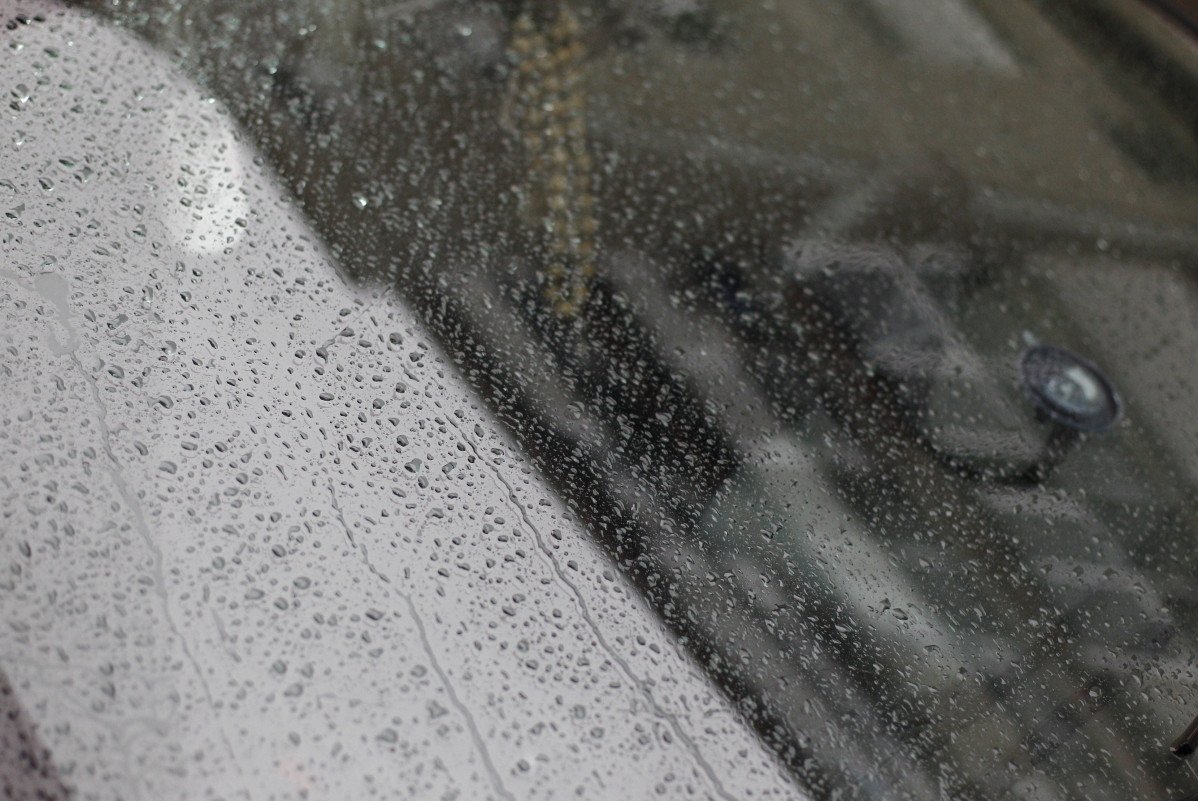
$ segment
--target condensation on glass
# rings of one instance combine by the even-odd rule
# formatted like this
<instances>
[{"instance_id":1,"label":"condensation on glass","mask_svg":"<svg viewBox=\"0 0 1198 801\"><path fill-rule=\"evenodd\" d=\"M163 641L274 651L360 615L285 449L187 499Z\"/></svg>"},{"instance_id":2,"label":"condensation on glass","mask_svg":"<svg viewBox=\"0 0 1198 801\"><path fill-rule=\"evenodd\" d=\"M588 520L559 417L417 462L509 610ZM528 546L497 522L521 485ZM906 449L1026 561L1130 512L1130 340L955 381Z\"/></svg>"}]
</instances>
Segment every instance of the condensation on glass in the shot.
<instances>
[{"instance_id":1,"label":"condensation on glass","mask_svg":"<svg viewBox=\"0 0 1198 801\"><path fill-rule=\"evenodd\" d=\"M776 762L523 457L393 288L349 283L227 112L131 35L80 12L23 3L0 19L0 83L7 93L0 145L0 386L0 694L7 723L0 730L0 792L23 798L303 798L792 797L795 792Z\"/></svg>"},{"instance_id":2,"label":"condensation on glass","mask_svg":"<svg viewBox=\"0 0 1198 801\"><path fill-rule=\"evenodd\" d=\"M1195 109L1164 100L1064 6L1023 0L657 0L420 0L387 3L131 1L98 7L168 52L227 106L285 181L356 292L402 299L594 541L600 543L811 796L819 798L1177 799L1195 790L1198 780L1167 748L1198 710L1198 597L1193 592L1198 430L1191 412L1198 359L1198 191ZM1102 426L1067 426L1019 371L1028 354L1072 354L1072 384L1053 384L1056 400L1108 400ZM1166 52L1197 76L1192 50L1173 42ZM362 436L349 416L343 436Z\"/></svg>"}]
</instances>

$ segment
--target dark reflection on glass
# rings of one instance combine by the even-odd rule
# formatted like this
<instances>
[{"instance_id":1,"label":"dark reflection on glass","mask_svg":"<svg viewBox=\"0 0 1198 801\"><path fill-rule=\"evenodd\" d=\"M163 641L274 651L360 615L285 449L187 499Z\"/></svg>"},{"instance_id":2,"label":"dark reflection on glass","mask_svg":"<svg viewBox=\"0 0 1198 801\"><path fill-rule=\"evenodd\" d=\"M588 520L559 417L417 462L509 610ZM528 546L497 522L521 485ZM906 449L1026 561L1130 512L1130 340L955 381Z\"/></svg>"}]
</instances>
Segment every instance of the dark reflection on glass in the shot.
<instances>
[{"instance_id":1,"label":"dark reflection on glass","mask_svg":"<svg viewBox=\"0 0 1198 801\"><path fill-rule=\"evenodd\" d=\"M818 798L1178 798L1193 782L1166 750L1194 696L1198 598L1193 589L1198 430L1192 418L1197 204L1194 182L1170 180L1198 162L1194 137L1181 116L1111 64L1090 60L1069 29L1012 0L808 0L804 2L423 2L124 4L115 15L180 54L260 141L353 277L392 284L417 306L532 456L772 746ZM1055 342L1104 366L1038 385L1068 415L1116 421L1121 393L1127 415L1104 436L1084 435L1059 459L1060 436L1019 383L1020 356L1035 342ZM1129 142L1166 142L1149 164Z\"/></svg>"},{"instance_id":2,"label":"dark reflection on glass","mask_svg":"<svg viewBox=\"0 0 1198 801\"><path fill-rule=\"evenodd\" d=\"M1176 756L1182 758L1188 757L1198 750L1198 718L1194 719L1171 745L1169 750Z\"/></svg>"},{"instance_id":3,"label":"dark reflection on glass","mask_svg":"<svg viewBox=\"0 0 1198 801\"><path fill-rule=\"evenodd\" d=\"M36 728L25 709L18 703L16 694L6 675L0 672L0 795L7 799L37 799L41 801L65 801L73 796L62 780L49 752L36 732Z\"/></svg>"}]
</instances>

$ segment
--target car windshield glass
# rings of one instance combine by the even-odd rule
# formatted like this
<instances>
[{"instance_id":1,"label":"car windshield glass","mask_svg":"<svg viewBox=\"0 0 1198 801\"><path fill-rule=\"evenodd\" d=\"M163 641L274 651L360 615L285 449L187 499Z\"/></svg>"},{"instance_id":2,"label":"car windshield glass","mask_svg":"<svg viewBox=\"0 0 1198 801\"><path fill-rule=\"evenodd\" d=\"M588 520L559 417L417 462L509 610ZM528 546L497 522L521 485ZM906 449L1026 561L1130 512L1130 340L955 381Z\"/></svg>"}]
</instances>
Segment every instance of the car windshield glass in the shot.
<instances>
[{"instance_id":1,"label":"car windshield glass","mask_svg":"<svg viewBox=\"0 0 1198 801\"><path fill-rule=\"evenodd\" d=\"M817 798L1174 799L1198 789L1198 779L1167 748L1198 710L1198 419L1192 412L1198 355L1198 144L1194 45L1136 4L1015 0L419 0L371 2L125 0L90 4L168 51L239 120L287 183L347 274L359 283L391 287L413 305L551 483L623 567L801 783Z\"/></svg>"}]
</instances>

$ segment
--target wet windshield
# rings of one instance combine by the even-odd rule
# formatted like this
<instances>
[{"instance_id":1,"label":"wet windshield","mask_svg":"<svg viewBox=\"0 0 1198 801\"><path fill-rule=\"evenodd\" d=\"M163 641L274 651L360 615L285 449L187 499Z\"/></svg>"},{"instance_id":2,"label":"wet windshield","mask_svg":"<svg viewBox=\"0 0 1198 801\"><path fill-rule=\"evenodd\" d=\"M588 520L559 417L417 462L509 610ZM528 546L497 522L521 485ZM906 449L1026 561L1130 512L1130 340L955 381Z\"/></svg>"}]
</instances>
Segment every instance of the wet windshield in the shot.
<instances>
[{"instance_id":1,"label":"wet windshield","mask_svg":"<svg viewBox=\"0 0 1198 801\"><path fill-rule=\"evenodd\" d=\"M1137 72L1089 18L1030 0L661 0L158 3L94 4L168 51L228 106L282 175L348 275L363 285L391 287L411 302L527 453L815 798L1175 799L1198 784L1167 746L1198 711L1198 596L1194 588L1198 426L1191 412L1198 359L1198 151L1195 108ZM1186 51L1175 42L1169 75L1193 75ZM1168 35L1117 3L1150 37Z\"/></svg>"}]
</instances>

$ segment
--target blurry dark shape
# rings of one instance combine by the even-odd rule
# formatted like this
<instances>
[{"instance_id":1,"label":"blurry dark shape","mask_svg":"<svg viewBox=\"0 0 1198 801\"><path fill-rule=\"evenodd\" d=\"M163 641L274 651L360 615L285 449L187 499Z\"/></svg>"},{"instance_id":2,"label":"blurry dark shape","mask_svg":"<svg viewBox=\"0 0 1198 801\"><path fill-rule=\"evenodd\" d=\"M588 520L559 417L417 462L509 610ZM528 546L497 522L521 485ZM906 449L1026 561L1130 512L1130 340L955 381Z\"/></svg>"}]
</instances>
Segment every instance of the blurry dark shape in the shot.
<instances>
[{"instance_id":1,"label":"blurry dark shape","mask_svg":"<svg viewBox=\"0 0 1198 801\"><path fill-rule=\"evenodd\" d=\"M1157 10L1191 34L1198 35L1198 3L1194 0L1145 0L1149 5Z\"/></svg>"},{"instance_id":2,"label":"blurry dark shape","mask_svg":"<svg viewBox=\"0 0 1198 801\"><path fill-rule=\"evenodd\" d=\"M909 403L920 405L927 393L929 382L944 358L947 325L918 273L899 252L887 246L800 242L793 248L790 259L792 274L815 292L828 317L851 332L862 360L894 383L895 391L905 396Z\"/></svg>"},{"instance_id":3,"label":"blurry dark shape","mask_svg":"<svg viewBox=\"0 0 1198 801\"><path fill-rule=\"evenodd\" d=\"M1110 703L1110 692L1100 679L1089 680L1073 694L1056 707L1023 741L1023 746L1033 763L1038 764L1045 763L1063 746L1077 737L1081 727Z\"/></svg>"},{"instance_id":4,"label":"blurry dark shape","mask_svg":"<svg viewBox=\"0 0 1198 801\"><path fill-rule=\"evenodd\" d=\"M7 801L64 801L72 796L58 776L49 751L39 739L30 720L19 704L6 676L0 672L0 799Z\"/></svg>"},{"instance_id":5,"label":"blurry dark shape","mask_svg":"<svg viewBox=\"0 0 1198 801\"><path fill-rule=\"evenodd\" d=\"M1182 758L1188 757L1198 749L1198 717L1196 717L1186 728L1182 733L1170 746L1170 752L1175 756ZM1198 796L1191 796L1191 798L1198 798Z\"/></svg>"}]
</instances>

